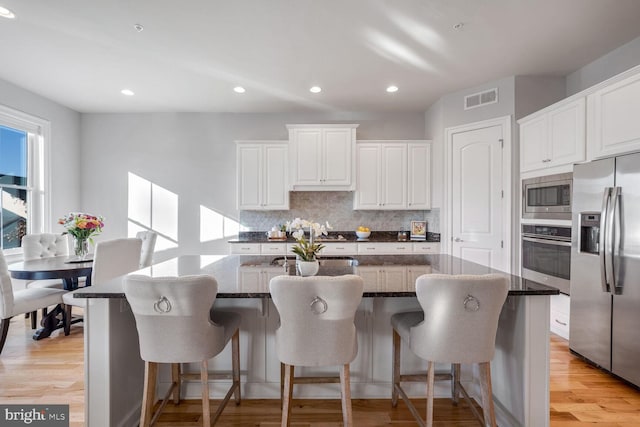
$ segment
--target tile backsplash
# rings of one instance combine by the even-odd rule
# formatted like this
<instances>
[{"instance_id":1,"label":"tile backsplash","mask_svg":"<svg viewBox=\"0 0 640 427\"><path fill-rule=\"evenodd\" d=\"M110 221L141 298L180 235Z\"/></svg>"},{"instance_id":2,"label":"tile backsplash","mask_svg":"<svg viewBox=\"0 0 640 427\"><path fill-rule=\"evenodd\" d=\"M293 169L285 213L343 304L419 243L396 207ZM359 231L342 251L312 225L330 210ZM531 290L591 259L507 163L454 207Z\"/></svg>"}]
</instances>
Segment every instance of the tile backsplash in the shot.
<instances>
[{"instance_id":1,"label":"tile backsplash","mask_svg":"<svg viewBox=\"0 0 640 427\"><path fill-rule=\"evenodd\" d=\"M241 211L239 216L241 227L247 231L265 231L276 225L282 224L297 217L323 223L327 221L336 230L354 230L360 225L366 226L374 230L409 230L411 220L426 220L429 232L440 233L439 214L439 209L433 209L429 211L419 210L378 211L364 210L353 210L353 203L354 192L313 192L290 192L290 209L286 211Z\"/></svg>"}]
</instances>

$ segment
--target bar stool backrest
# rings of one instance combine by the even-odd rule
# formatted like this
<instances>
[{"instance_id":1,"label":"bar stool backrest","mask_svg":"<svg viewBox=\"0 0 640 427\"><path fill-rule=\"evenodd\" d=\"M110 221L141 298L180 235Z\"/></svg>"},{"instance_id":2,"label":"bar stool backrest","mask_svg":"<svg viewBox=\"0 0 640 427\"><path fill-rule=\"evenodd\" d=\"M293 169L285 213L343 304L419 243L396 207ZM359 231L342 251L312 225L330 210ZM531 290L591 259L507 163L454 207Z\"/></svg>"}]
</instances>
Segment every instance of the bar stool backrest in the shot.
<instances>
[{"instance_id":1,"label":"bar stool backrest","mask_svg":"<svg viewBox=\"0 0 640 427\"><path fill-rule=\"evenodd\" d=\"M139 275L128 275L124 281L124 291L135 317L139 336L141 356L144 361L160 363L187 363L208 360L223 350L226 343L223 327L215 325L210 318L210 311L215 301L218 288L217 282L213 277L206 275L155 278Z\"/></svg>"},{"instance_id":2,"label":"bar stool backrest","mask_svg":"<svg viewBox=\"0 0 640 427\"><path fill-rule=\"evenodd\" d=\"M137 238L122 238L99 242L96 246L94 256L94 262L92 268L92 284L96 285L119 276L135 271L139 269L139 264L142 241Z\"/></svg>"},{"instance_id":3,"label":"bar stool backrest","mask_svg":"<svg viewBox=\"0 0 640 427\"><path fill-rule=\"evenodd\" d=\"M501 310L506 298L509 286L507 278L499 274L479 275L449 275L430 274L420 276L416 281L417 298L425 314L425 321L410 329L410 347L415 354L424 359L435 362L462 363L477 363L490 361L494 356L496 331Z\"/></svg>"},{"instance_id":4,"label":"bar stool backrest","mask_svg":"<svg viewBox=\"0 0 640 427\"><path fill-rule=\"evenodd\" d=\"M276 332L276 350L281 363L297 366L327 366L350 364L357 354L357 339L354 321L356 310L361 300L363 291L363 279L352 274L334 277L320 276L305 277L291 276L278 276L273 278L270 283L271 296L280 316L280 325Z\"/></svg>"},{"instance_id":5,"label":"bar stool backrest","mask_svg":"<svg viewBox=\"0 0 640 427\"><path fill-rule=\"evenodd\" d=\"M148 266L152 265L153 260L154 250L157 238L157 233L152 231L141 231L136 234L136 237L142 240L142 244L140 260L140 268L148 267Z\"/></svg>"}]
</instances>

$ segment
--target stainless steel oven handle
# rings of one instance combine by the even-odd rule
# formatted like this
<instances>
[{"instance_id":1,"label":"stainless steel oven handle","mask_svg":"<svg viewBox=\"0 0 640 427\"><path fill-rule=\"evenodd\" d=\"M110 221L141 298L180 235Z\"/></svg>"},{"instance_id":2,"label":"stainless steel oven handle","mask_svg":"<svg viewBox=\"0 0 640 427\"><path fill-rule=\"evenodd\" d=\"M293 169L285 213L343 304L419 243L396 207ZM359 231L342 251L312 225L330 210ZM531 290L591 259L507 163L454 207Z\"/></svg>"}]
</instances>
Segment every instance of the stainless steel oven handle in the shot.
<instances>
[{"instance_id":1,"label":"stainless steel oven handle","mask_svg":"<svg viewBox=\"0 0 640 427\"><path fill-rule=\"evenodd\" d=\"M607 256L607 249L608 221L607 222L612 187L606 187L603 192L602 208L600 218L599 252L599 256L601 277L601 286L603 292L610 292L610 289L608 281L608 275L606 258Z\"/></svg>"},{"instance_id":2,"label":"stainless steel oven handle","mask_svg":"<svg viewBox=\"0 0 640 427\"><path fill-rule=\"evenodd\" d=\"M569 247L571 246L571 242L561 241L556 240L546 239L527 237L522 237L522 241L527 241L540 243L553 245L558 246L562 246Z\"/></svg>"}]
</instances>

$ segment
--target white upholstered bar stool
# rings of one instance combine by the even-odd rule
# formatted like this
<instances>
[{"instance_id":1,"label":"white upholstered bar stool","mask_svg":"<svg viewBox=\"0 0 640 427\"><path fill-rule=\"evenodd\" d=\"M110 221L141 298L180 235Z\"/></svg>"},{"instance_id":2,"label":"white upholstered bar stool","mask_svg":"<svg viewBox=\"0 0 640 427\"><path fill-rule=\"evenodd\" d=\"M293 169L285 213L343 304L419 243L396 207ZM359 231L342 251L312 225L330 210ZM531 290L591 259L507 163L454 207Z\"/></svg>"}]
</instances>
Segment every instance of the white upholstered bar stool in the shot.
<instances>
[{"instance_id":1,"label":"white upholstered bar stool","mask_svg":"<svg viewBox=\"0 0 640 427\"><path fill-rule=\"evenodd\" d=\"M318 367L323 366L340 366L340 377L343 420L344 426L353 426L352 419L349 366L357 354L357 338L354 320L357 308L362 298L363 288L363 279L352 274L334 277L318 276L307 277L287 276L277 276L270 280L270 293L280 316L280 325L276 331L276 350L279 359L284 366L284 381L282 417L282 426L289 426L291 414L293 383L336 382L334 378L318 377L304 377L294 378L294 366Z\"/></svg>"},{"instance_id":2,"label":"white upholstered bar stool","mask_svg":"<svg viewBox=\"0 0 640 427\"><path fill-rule=\"evenodd\" d=\"M433 423L433 409L435 362L452 363L453 376L446 374L438 379L452 379L453 403L457 404L460 393L465 397L479 421L487 426L496 426L491 386L490 363L494 355L497 327L500 313L508 292L509 284L505 277L497 274L481 275L442 275L431 274L419 276L416 282L416 294L423 311L394 314L391 318L393 330L393 379L392 406L396 407L399 393L420 425L431 427ZM424 377L419 379L412 375L405 376L400 374L400 355L401 341L405 342L414 354L428 362L427 373L427 398L426 423L422 419L399 383L405 381L424 381ZM484 421L473 405L470 398L460 382L460 364L475 364L479 365Z\"/></svg>"},{"instance_id":3,"label":"white upholstered bar stool","mask_svg":"<svg viewBox=\"0 0 640 427\"><path fill-rule=\"evenodd\" d=\"M21 244L23 251L23 258L25 261L37 259L68 255L68 238L66 235L50 233L37 233L33 234L28 234L22 237ZM28 281L25 286L28 288L32 288L36 287L41 288L53 288L62 289L63 285L61 279L51 279L47 280L42 280ZM32 330L37 327L37 312L30 313ZM48 308L43 308L43 318L46 314Z\"/></svg>"},{"instance_id":4,"label":"white upholstered bar stool","mask_svg":"<svg viewBox=\"0 0 640 427\"><path fill-rule=\"evenodd\" d=\"M215 424L231 396L235 395L236 404L240 403L239 338L240 315L236 313L213 310L218 288L216 280L212 277L207 275L155 278L138 275L130 275L124 279L124 291L135 317L139 338L141 358L145 361L145 378L140 427L152 426L171 396L177 405L180 399L181 379L193 379L194 374L184 374L180 372L182 363L200 363L200 379L202 388L203 426L208 427L211 423ZM221 352L230 340L232 341L232 384L211 421L208 379L230 378L229 375L211 375L208 371L208 360ZM161 362L171 364L172 384L157 411L153 414L158 366Z\"/></svg>"},{"instance_id":5,"label":"white upholstered bar stool","mask_svg":"<svg viewBox=\"0 0 640 427\"><path fill-rule=\"evenodd\" d=\"M95 249L92 269L91 282L92 285L97 285L114 278L135 271L139 269L140 257L142 241L137 238L122 238L97 243ZM73 291L66 293L63 297L63 301L65 305L65 324L64 331L65 335L69 335L70 331L72 316L72 306L85 308L87 302L85 298L73 298Z\"/></svg>"},{"instance_id":6,"label":"white upholstered bar stool","mask_svg":"<svg viewBox=\"0 0 640 427\"><path fill-rule=\"evenodd\" d=\"M155 246L157 238L157 233L152 231L141 231L136 234L136 238L141 239L142 243L140 259L140 263L139 267L142 268L147 267L152 265Z\"/></svg>"}]
</instances>

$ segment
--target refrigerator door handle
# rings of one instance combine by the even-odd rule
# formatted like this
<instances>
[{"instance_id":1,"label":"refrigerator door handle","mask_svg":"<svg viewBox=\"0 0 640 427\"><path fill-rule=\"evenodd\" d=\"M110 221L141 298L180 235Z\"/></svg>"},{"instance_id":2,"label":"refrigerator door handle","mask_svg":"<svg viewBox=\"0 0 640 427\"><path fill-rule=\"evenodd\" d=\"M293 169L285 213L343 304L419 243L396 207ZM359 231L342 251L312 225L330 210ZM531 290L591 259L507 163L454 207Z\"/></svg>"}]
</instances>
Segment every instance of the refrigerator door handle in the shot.
<instances>
[{"instance_id":1,"label":"refrigerator door handle","mask_svg":"<svg viewBox=\"0 0 640 427\"><path fill-rule=\"evenodd\" d=\"M608 226L608 221L607 221L612 187L607 187L604 189L603 196L602 207L600 219L599 248L599 255L602 292L610 292L607 271L607 252L606 245L609 239L607 239L608 231L607 224Z\"/></svg>"},{"instance_id":2,"label":"refrigerator door handle","mask_svg":"<svg viewBox=\"0 0 640 427\"><path fill-rule=\"evenodd\" d=\"M613 219L612 222L613 226L611 234L612 242L612 249L610 254L611 264L611 282L616 294L622 294L622 284L619 277L619 270L616 266L615 260L619 255L620 250L621 238L623 232L622 228L621 213L621 205L622 187L614 187L612 194L612 208L611 215Z\"/></svg>"}]
</instances>

